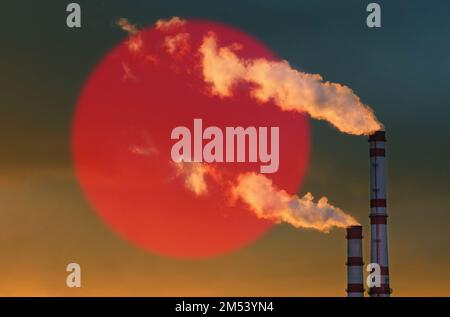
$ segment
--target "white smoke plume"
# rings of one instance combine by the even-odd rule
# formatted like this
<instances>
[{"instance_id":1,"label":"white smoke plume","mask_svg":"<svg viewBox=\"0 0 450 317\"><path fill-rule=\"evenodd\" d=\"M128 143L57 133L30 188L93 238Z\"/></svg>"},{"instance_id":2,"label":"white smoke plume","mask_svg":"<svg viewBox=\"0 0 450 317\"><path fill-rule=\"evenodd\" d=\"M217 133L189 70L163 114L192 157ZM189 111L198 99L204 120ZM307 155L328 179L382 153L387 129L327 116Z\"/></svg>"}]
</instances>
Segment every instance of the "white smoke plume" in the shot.
<instances>
[{"instance_id":1,"label":"white smoke plume","mask_svg":"<svg viewBox=\"0 0 450 317\"><path fill-rule=\"evenodd\" d=\"M317 203L313 201L313 196L309 193L302 197L288 194L286 191L276 188L270 179L263 175L254 173L240 174L237 180L237 184L233 187L232 192L234 196L241 199L256 215L259 218L271 220L277 223L283 222L288 223L297 228L306 228L315 229L324 232L328 232L332 227L343 228L359 223L355 219L340 209L328 203L328 199L325 197L320 198Z\"/></svg>"},{"instance_id":2,"label":"white smoke plume","mask_svg":"<svg viewBox=\"0 0 450 317\"><path fill-rule=\"evenodd\" d=\"M177 176L183 177L185 186L188 190L192 191L195 195L200 196L204 195L208 193L207 177L211 177L212 179L217 180L218 179L218 175L215 169L211 165L203 164L199 162L185 162L181 160L177 162L172 162L175 168Z\"/></svg>"},{"instance_id":3,"label":"white smoke plume","mask_svg":"<svg viewBox=\"0 0 450 317\"><path fill-rule=\"evenodd\" d=\"M320 75L301 72L292 68L287 61L276 62L263 59L244 59L238 56L238 51L243 48L238 43L225 47L219 47L216 35L209 33L204 38L199 50L204 81L210 85L212 93L223 98L232 96L234 86L240 82L250 83L249 87L251 96L261 103L271 100L282 110L305 112L313 118L327 121L344 133L359 135L368 134L383 128L371 109L362 103L358 96L348 87L336 83L324 82ZM211 180L223 186L225 192L232 192L234 198L242 201L258 217L279 223L286 222L298 228L307 228L327 232L333 227L344 228L358 223L355 219L340 209L328 203L328 199L324 196L315 203L312 195L308 193L302 197L291 195L283 189L276 188L270 179L263 175L255 173L246 173L238 175L233 181L224 179L223 175L213 166L196 162L185 162L181 160L172 163L177 177L182 177L185 188L198 196L207 195ZM163 44L166 51L176 57L178 53L189 51L189 34L184 31L185 20L175 17L168 20L158 20L154 26L165 35ZM124 19L119 19L117 24L131 36L127 42L130 52L140 52L143 42L138 28ZM130 152L140 155L152 155L154 150L138 147L130 147ZM124 78L131 79L135 78L130 68L123 63ZM158 63L157 56L147 55L148 62Z\"/></svg>"},{"instance_id":4,"label":"white smoke plume","mask_svg":"<svg viewBox=\"0 0 450 317\"><path fill-rule=\"evenodd\" d=\"M174 54L176 53L181 56L186 55L189 51L190 47L189 43L190 35L191 34L184 32L174 35L170 36L166 36L164 40L164 45L166 49L166 51L170 54Z\"/></svg>"},{"instance_id":5,"label":"white smoke plume","mask_svg":"<svg viewBox=\"0 0 450 317\"><path fill-rule=\"evenodd\" d=\"M156 29L161 30L159 31L166 32L175 30L185 25L186 21L178 17L175 16L171 18L166 20L167 19L162 19L158 20L155 24Z\"/></svg>"},{"instance_id":6,"label":"white smoke plume","mask_svg":"<svg viewBox=\"0 0 450 317\"><path fill-rule=\"evenodd\" d=\"M125 18L119 18L116 22L117 25L124 31L131 35L133 35L139 32L139 30L136 25L132 24Z\"/></svg>"},{"instance_id":7,"label":"white smoke plume","mask_svg":"<svg viewBox=\"0 0 450 317\"><path fill-rule=\"evenodd\" d=\"M139 32L139 30L136 25L132 24L125 18L121 18L116 21L116 23L123 31L127 32L130 36L130 37L127 42L127 45L130 52L135 53L139 52L141 49L143 45L143 40L141 35Z\"/></svg>"},{"instance_id":8,"label":"white smoke plume","mask_svg":"<svg viewBox=\"0 0 450 317\"><path fill-rule=\"evenodd\" d=\"M202 56L203 75L205 82L211 84L211 93L224 97L231 96L234 85L240 81L252 83L251 93L252 97L261 102L266 102L273 98L276 105L283 110L305 112L315 119L326 120L342 132L357 135L368 135L383 128L382 124L378 121L372 109L362 103L360 99L349 87L336 83L324 82L321 76L317 74L309 74L293 69L287 61L276 62L263 59L243 59L236 55L234 46L228 47L218 47L217 38L213 33L209 33L204 39L199 50Z\"/></svg>"},{"instance_id":9,"label":"white smoke plume","mask_svg":"<svg viewBox=\"0 0 450 317\"><path fill-rule=\"evenodd\" d=\"M239 199L247 205L248 207L258 218L270 220L276 223L287 223L297 228L303 228L314 229L323 232L328 232L333 228L345 228L349 226L359 224L354 218L338 208L328 203L328 199L324 196L315 202L311 193L307 193L304 197L289 194L284 190L276 188L270 179L263 175L251 172L238 175L234 184L228 181L223 182L223 178L219 171L209 165L197 162L185 162L181 161L174 163L176 175L183 177L185 188L191 191L197 196L203 196L208 194L208 178L213 181L221 184L224 188L224 192L231 192L233 200Z\"/></svg>"}]
</instances>

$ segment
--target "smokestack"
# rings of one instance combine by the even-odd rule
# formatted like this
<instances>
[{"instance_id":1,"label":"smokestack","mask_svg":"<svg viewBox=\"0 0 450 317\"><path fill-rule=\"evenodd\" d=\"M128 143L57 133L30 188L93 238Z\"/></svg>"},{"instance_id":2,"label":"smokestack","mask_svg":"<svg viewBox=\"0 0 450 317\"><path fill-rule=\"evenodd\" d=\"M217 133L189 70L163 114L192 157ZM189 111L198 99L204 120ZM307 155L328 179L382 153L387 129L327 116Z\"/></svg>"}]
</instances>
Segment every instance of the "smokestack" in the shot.
<instances>
[{"instance_id":1,"label":"smokestack","mask_svg":"<svg viewBox=\"0 0 450 317\"><path fill-rule=\"evenodd\" d=\"M358 225L347 227L347 233L346 237L347 241L347 287L346 292L347 290L348 297L364 297L363 274L363 267L362 242L362 226Z\"/></svg>"},{"instance_id":2,"label":"smokestack","mask_svg":"<svg viewBox=\"0 0 450 317\"><path fill-rule=\"evenodd\" d=\"M376 263L380 265L381 283L380 287L371 287L369 291L370 296L375 297L389 297L391 292L389 281L388 256L387 223L386 183L385 144L386 140L384 131L377 131L369 137L370 151L370 183L371 199L370 203L371 209L370 215L371 229L371 263Z\"/></svg>"}]
</instances>

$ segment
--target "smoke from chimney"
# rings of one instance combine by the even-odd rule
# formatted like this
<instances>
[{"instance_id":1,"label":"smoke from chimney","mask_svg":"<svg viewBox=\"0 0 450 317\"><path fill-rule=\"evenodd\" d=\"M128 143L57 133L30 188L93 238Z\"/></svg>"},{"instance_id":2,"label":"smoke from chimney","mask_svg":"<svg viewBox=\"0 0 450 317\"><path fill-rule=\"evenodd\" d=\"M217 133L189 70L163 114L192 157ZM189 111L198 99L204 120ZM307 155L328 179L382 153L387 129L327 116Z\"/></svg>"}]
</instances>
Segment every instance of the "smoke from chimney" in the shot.
<instances>
[{"instance_id":1,"label":"smoke from chimney","mask_svg":"<svg viewBox=\"0 0 450 317\"><path fill-rule=\"evenodd\" d=\"M320 198L317 203L313 201L313 195L309 193L302 197L295 195L290 195L285 191L274 186L271 180L262 174L252 173L240 174L237 180L237 184L232 189L233 195L239 198L250 207L257 217L271 220L277 223L283 222L288 223L297 228L302 228L315 229L324 232L328 232L332 227L345 228L359 223L355 219L340 209L328 203L328 199L325 197Z\"/></svg>"},{"instance_id":2,"label":"smoke from chimney","mask_svg":"<svg viewBox=\"0 0 450 317\"><path fill-rule=\"evenodd\" d=\"M361 102L360 98L347 86L324 81L320 75L305 73L292 68L287 61L270 61L262 58L254 59L245 59L238 56L239 43L219 48L217 36L210 32L205 35L201 44L193 53L198 52L201 59L201 71L205 82L210 85L211 92L221 98L232 97L234 85L240 82L249 82L250 95L256 100L262 103L272 100L281 110L303 112L315 119L327 121L342 132L357 135L368 135L383 128L371 108ZM313 196L309 193L302 197L289 194L285 191L274 186L269 178L253 173L240 174L237 179L224 182L223 186L231 190L234 196L244 202L258 217L279 222L286 222L298 228L311 228L327 233L332 227L345 228L359 223L340 209L328 203L328 199L323 197L314 203ZM181 162L174 165L177 175L184 178L186 188L197 195L206 195L208 191L208 175L217 182L219 172L200 164L186 164ZM171 35L166 37L164 46L170 54L176 52L180 46L187 47L192 44L185 27L186 21L174 16L172 19L156 21L155 28L160 31ZM137 52L143 47L139 30L125 19L120 19L117 23L122 29L132 35L128 43L130 51Z\"/></svg>"},{"instance_id":3,"label":"smoke from chimney","mask_svg":"<svg viewBox=\"0 0 450 317\"><path fill-rule=\"evenodd\" d=\"M383 128L382 124L378 121L372 109L361 102L360 98L348 87L337 83L324 82L320 75L305 73L292 68L287 61L270 61L262 58L256 59L243 59L236 55L234 46L228 47L218 47L217 38L213 33L209 33L204 39L199 51L202 55L203 72L204 80L211 85L211 92L222 97L228 97L233 94L232 90L236 83L243 81L252 84L250 93L257 101L266 102L272 99L280 109L301 112L305 112L313 118L320 120L326 120L342 132L357 135L368 135Z\"/></svg>"}]
</instances>

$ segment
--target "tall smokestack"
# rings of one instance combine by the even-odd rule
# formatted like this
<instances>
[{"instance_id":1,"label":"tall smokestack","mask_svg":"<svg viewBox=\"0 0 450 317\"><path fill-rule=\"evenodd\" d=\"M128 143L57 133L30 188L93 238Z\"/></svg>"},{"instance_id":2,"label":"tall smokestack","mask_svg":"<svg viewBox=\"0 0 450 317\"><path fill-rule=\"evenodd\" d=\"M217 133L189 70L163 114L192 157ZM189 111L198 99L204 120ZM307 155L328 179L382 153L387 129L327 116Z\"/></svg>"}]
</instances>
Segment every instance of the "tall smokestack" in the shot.
<instances>
[{"instance_id":1,"label":"tall smokestack","mask_svg":"<svg viewBox=\"0 0 450 317\"><path fill-rule=\"evenodd\" d=\"M381 285L378 287L371 287L369 291L370 296L375 297L389 297L391 292L389 281L388 256L387 223L386 183L385 144L386 140L384 131L377 131L369 137L370 149L370 183L371 199L370 203L371 209L370 215L371 229L371 263L375 263L379 264L381 272Z\"/></svg>"},{"instance_id":2,"label":"tall smokestack","mask_svg":"<svg viewBox=\"0 0 450 317\"><path fill-rule=\"evenodd\" d=\"M364 297L363 274L363 266L362 241L362 226L358 225L347 227L347 233L346 237L347 241L347 287L346 292L347 290L348 297Z\"/></svg>"}]
</instances>

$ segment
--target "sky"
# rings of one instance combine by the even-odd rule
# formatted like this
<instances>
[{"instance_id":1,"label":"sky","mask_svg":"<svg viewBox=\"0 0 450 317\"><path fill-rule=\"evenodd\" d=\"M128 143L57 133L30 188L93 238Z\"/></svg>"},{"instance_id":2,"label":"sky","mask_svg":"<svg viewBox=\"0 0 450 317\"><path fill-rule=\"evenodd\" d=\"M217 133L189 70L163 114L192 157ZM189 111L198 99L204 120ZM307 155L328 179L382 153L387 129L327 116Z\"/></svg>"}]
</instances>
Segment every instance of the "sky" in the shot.
<instances>
[{"instance_id":1,"label":"sky","mask_svg":"<svg viewBox=\"0 0 450 317\"><path fill-rule=\"evenodd\" d=\"M333 230L328 234L296 229L285 224L277 225L250 246L219 257L203 260L176 260L147 252L124 241L100 220L85 198L74 173L70 143L73 116L80 91L93 68L104 55L127 36L114 24L118 18L125 17L142 27L151 25L161 18L179 17L207 19L232 25L256 38L297 69L322 75L328 80L348 85L373 109L386 128L387 138L390 272L393 296L450 296L450 234L449 171L450 151L448 147L450 83L450 27L447 17L450 7L448 1L378 1L382 7L382 28L369 30L365 24L367 1L167 1L78 1L82 9L82 29L69 29L65 26L67 1L1 1L4 26L0 29L1 47L0 141L2 145L0 159L0 282L0 295L7 296L99 296L103 295L142 296L345 296L346 273L346 242L343 230ZM311 191L318 196L325 195L360 220L365 230L365 263L369 261L369 195L368 146L366 138L341 134L325 122L311 121L311 156L305 180L299 194ZM82 288L67 289L65 266L71 262L81 263L82 271Z\"/></svg>"}]
</instances>

